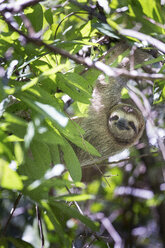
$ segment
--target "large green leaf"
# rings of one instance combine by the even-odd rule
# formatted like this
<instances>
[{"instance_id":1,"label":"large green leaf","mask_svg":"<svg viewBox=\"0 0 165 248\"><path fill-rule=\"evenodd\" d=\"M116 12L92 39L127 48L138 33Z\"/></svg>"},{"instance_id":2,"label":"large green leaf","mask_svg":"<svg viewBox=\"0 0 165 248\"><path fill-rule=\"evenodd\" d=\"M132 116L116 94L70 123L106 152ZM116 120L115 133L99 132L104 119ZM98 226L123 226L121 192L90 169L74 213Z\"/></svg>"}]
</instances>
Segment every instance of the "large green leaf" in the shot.
<instances>
[{"instance_id":1,"label":"large green leaf","mask_svg":"<svg viewBox=\"0 0 165 248\"><path fill-rule=\"evenodd\" d=\"M114 30L110 27L110 25L103 23L94 23L92 26L97 29L102 33L110 37L117 39L119 39L119 37L115 34Z\"/></svg>"},{"instance_id":2,"label":"large green leaf","mask_svg":"<svg viewBox=\"0 0 165 248\"><path fill-rule=\"evenodd\" d=\"M56 81L58 85L58 86L62 91L66 93L70 96L75 100L85 103L89 103L90 94L87 92L86 88L87 86L82 84L82 85L78 83L79 77L77 74L75 77L75 74L72 78L69 73L68 76L63 75L65 74L57 73L56 76ZM80 83L84 80L80 77L81 78Z\"/></svg>"},{"instance_id":3,"label":"large green leaf","mask_svg":"<svg viewBox=\"0 0 165 248\"><path fill-rule=\"evenodd\" d=\"M161 15L162 15L161 11L161 7L160 6L159 1L155 0L138 0L140 3L142 7L143 11L143 13L149 17L150 17L161 23L162 21Z\"/></svg>"},{"instance_id":4,"label":"large green leaf","mask_svg":"<svg viewBox=\"0 0 165 248\"><path fill-rule=\"evenodd\" d=\"M60 125L60 126L64 127L66 126L68 122L68 118L61 112L58 110L53 106L52 105L43 103L39 101L37 101L30 99L30 97L23 96L19 97L25 102L33 109L37 112L42 115L46 118L50 119L51 120L56 124Z\"/></svg>"},{"instance_id":5,"label":"large green leaf","mask_svg":"<svg viewBox=\"0 0 165 248\"><path fill-rule=\"evenodd\" d=\"M69 143L65 140L65 145L63 145L62 144L61 149L63 153L63 158L65 162L67 168L71 176L74 181L80 181L82 176L82 173L80 163L73 149Z\"/></svg>"},{"instance_id":6,"label":"large green leaf","mask_svg":"<svg viewBox=\"0 0 165 248\"><path fill-rule=\"evenodd\" d=\"M62 224L58 217L55 213L51 208L48 202L44 201L41 201L41 204L45 211L46 209L47 213L47 214L52 224L54 225L55 231L60 238L61 243L66 246L63 247L68 247L68 243L66 234L62 226Z\"/></svg>"},{"instance_id":7,"label":"large green leaf","mask_svg":"<svg viewBox=\"0 0 165 248\"><path fill-rule=\"evenodd\" d=\"M26 10L25 9L25 13L27 17L30 21L32 25L36 32L38 32L42 29L43 25L43 8L40 4L36 4L36 5L31 7Z\"/></svg>"},{"instance_id":8,"label":"large green leaf","mask_svg":"<svg viewBox=\"0 0 165 248\"><path fill-rule=\"evenodd\" d=\"M60 211L60 213L66 215L66 217L71 218L79 219L82 222L88 227L94 231L97 231L98 229L98 223L95 223L86 216L83 215L78 212L78 210L72 207L70 207L62 202L52 201L49 203L52 210L54 214L54 215L58 215Z\"/></svg>"},{"instance_id":9,"label":"large green leaf","mask_svg":"<svg viewBox=\"0 0 165 248\"><path fill-rule=\"evenodd\" d=\"M40 179L44 176L45 172L50 168L51 162L51 157L50 153L49 148L45 143L39 141L33 140L30 145L30 150L26 155L24 164L20 166L19 171L22 174L26 176L31 180L29 181Z\"/></svg>"},{"instance_id":10,"label":"large green leaf","mask_svg":"<svg viewBox=\"0 0 165 248\"><path fill-rule=\"evenodd\" d=\"M11 242L14 246L16 248L34 248L34 246L33 246L29 243L25 241L23 241L23 240L19 238L7 237L7 240Z\"/></svg>"},{"instance_id":11,"label":"large green leaf","mask_svg":"<svg viewBox=\"0 0 165 248\"><path fill-rule=\"evenodd\" d=\"M62 134L70 141L74 144L91 154L95 156L100 156L99 152L88 142L83 138L83 135L85 131L73 120L69 120L68 124L66 128L61 130Z\"/></svg>"}]
</instances>

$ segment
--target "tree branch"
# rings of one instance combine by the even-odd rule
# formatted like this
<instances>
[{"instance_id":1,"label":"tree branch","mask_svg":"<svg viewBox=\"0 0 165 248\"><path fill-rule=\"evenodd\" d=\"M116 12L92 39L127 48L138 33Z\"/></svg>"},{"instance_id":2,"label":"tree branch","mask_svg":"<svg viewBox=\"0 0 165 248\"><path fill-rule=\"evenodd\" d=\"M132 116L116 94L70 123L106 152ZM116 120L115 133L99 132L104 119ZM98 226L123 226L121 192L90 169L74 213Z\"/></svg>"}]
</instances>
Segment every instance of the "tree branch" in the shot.
<instances>
[{"instance_id":1,"label":"tree branch","mask_svg":"<svg viewBox=\"0 0 165 248\"><path fill-rule=\"evenodd\" d=\"M4 3L0 5L0 12L7 12L18 13L27 7L30 7L37 4L38 3L44 1L42 0L21 0L17 1L14 1L10 3Z\"/></svg>"},{"instance_id":2,"label":"tree branch","mask_svg":"<svg viewBox=\"0 0 165 248\"><path fill-rule=\"evenodd\" d=\"M59 54L64 57L68 58L74 61L79 64L83 64L85 66L89 68L93 68L97 69L105 74L110 77L117 77L121 76L133 79L144 79L153 80L158 79L165 80L165 75L163 74L159 74L155 73L151 74L147 73L140 73L135 70L129 71L123 68L113 68L107 65L100 61L93 62L89 57L85 58L83 58L79 56L71 54L68 52L64 50L44 42L39 38L34 36L29 36L18 29L17 24L12 18L12 15L11 15L1 12L2 15L7 24L15 31L25 38L27 41L39 46L44 46L49 52L53 52L55 54Z\"/></svg>"},{"instance_id":3,"label":"tree branch","mask_svg":"<svg viewBox=\"0 0 165 248\"><path fill-rule=\"evenodd\" d=\"M162 42L150 36L139 32L132 29L120 29L118 30L119 34L121 34L125 36L129 36L137 39L142 41L146 41L153 46L156 47L156 48L164 53L165 53L165 43Z\"/></svg>"}]
</instances>

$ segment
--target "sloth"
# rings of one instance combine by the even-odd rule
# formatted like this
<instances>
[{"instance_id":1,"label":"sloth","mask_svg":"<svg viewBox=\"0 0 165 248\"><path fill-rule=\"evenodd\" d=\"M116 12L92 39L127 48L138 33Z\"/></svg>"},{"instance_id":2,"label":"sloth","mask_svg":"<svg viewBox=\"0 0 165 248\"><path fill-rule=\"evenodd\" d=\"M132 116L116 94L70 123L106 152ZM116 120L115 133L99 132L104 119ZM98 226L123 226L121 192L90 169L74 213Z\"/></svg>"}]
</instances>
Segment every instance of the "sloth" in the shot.
<instances>
[{"instance_id":1,"label":"sloth","mask_svg":"<svg viewBox=\"0 0 165 248\"><path fill-rule=\"evenodd\" d=\"M92 96L91 104L89 108L87 117L79 118L76 121L85 131L83 138L95 147L102 157L98 158L100 157L91 156L88 152L77 147L73 147L76 153L82 166L94 165L94 164L107 159L111 156L116 154L133 145L138 141L142 134L144 129L145 124L144 119L142 114L135 104L131 100L131 103L126 103L122 101L121 96L121 92L122 88L126 86L128 79L123 77L109 78L109 83L105 82L105 78L102 74L98 79L94 88ZM135 63L141 63L144 59L149 57L145 52L137 50L135 53ZM124 44L119 44L113 51L113 59L128 48L128 46ZM129 58L119 65L125 68L129 66Z\"/></svg>"},{"instance_id":2,"label":"sloth","mask_svg":"<svg viewBox=\"0 0 165 248\"><path fill-rule=\"evenodd\" d=\"M78 118L77 123L84 129L85 133L83 138L95 147L100 154L102 158L97 158L92 156L87 152L82 150L79 148L76 149L76 153L82 166L86 166L105 159L120 152L136 143L141 136L143 132L144 128L144 119L142 114L140 111L133 103L131 104L122 103L120 100L121 91L118 89L124 85L117 86L116 80L111 80L110 85L104 84L98 84L95 88L93 94L92 102L88 112L88 116L84 118ZM107 98L106 91L108 89L108 100Z\"/></svg>"}]
</instances>

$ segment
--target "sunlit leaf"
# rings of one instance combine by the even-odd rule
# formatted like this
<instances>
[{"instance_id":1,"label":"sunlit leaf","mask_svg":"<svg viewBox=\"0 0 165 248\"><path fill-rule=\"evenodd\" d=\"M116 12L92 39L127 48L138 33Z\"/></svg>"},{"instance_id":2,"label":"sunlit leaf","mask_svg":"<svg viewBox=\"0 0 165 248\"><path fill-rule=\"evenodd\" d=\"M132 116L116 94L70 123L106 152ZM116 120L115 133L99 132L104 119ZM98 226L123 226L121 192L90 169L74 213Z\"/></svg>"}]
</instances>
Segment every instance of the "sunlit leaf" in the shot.
<instances>
[{"instance_id":1,"label":"sunlit leaf","mask_svg":"<svg viewBox=\"0 0 165 248\"><path fill-rule=\"evenodd\" d=\"M59 123L60 126L64 127L66 126L68 122L68 118L64 116L60 113L53 107L47 104L45 104L35 101L37 102L34 102L35 105L39 107L43 112L44 110L44 114L45 112L49 117L50 118Z\"/></svg>"},{"instance_id":2,"label":"sunlit leaf","mask_svg":"<svg viewBox=\"0 0 165 248\"><path fill-rule=\"evenodd\" d=\"M16 160L19 166L23 161L24 157L24 154L21 146L20 143L16 142L14 146L14 149Z\"/></svg>"},{"instance_id":3,"label":"sunlit leaf","mask_svg":"<svg viewBox=\"0 0 165 248\"><path fill-rule=\"evenodd\" d=\"M58 200L73 201L85 201L90 199L94 199L93 195L85 194L79 195L73 194L69 194L71 195L65 195L53 198L55 199L53 200Z\"/></svg>"},{"instance_id":4,"label":"sunlit leaf","mask_svg":"<svg viewBox=\"0 0 165 248\"><path fill-rule=\"evenodd\" d=\"M23 187L22 181L20 177L17 173L17 172L13 170L9 167L9 163L8 163L4 160L0 159L0 183L1 187L9 189L12 189L21 190Z\"/></svg>"}]
</instances>

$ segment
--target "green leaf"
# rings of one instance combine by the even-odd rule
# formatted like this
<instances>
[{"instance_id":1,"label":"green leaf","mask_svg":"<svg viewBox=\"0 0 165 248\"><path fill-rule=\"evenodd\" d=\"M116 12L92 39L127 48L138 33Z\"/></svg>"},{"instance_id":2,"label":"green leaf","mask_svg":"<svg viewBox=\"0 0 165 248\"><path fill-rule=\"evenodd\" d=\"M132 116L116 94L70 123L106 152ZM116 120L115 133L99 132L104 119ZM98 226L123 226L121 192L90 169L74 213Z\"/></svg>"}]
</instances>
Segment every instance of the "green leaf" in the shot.
<instances>
[{"instance_id":1,"label":"green leaf","mask_svg":"<svg viewBox=\"0 0 165 248\"><path fill-rule=\"evenodd\" d=\"M17 173L17 172L13 170L8 166L10 166L9 163L2 159L0 159L0 186L4 188L15 190L21 190L23 187L22 181L20 177Z\"/></svg>"},{"instance_id":2,"label":"green leaf","mask_svg":"<svg viewBox=\"0 0 165 248\"><path fill-rule=\"evenodd\" d=\"M70 84L76 87L80 90L83 91L90 97L90 94L88 92L88 81L83 77L76 73L72 72L69 73L69 72L65 74L64 77Z\"/></svg>"},{"instance_id":3,"label":"green leaf","mask_svg":"<svg viewBox=\"0 0 165 248\"><path fill-rule=\"evenodd\" d=\"M4 142L17 142L22 141L23 143L24 139L17 137L19 136L13 135L11 135L7 137L4 139Z\"/></svg>"},{"instance_id":4,"label":"green leaf","mask_svg":"<svg viewBox=\"0 0 165 248\"><path fill-rule=\"evenodd\" d=\"M64 202L51 201L50 204L50 206L54 214L55 214L56 216L59 211L65 215L69 218L73 218L78 219L82 222L88 227L94 231L97 231L98 229L98 224L95 223L87 217L83 215L80 214L77 210L72 207L70 207L63 203Z\"/></svg>"},{"instance_id":5,"label":"green leaf","mask_svg":"<svg viewBox=\"0 0 165 248\"><path fill-rule=\"evenodd\" d=\"M8 247L7 244L8 246L7 242L7 238L5 237L0 237L0 248L4 248Z\"/></svg>"},{"instance_id":6,"label":"green leaf","mask_svg":"<svg viewBox=\"0 0 165 248\"><path fill-rule=\"evenodd\" d=\"M46 200L50 198L49 193L50 189L59 189L63 190L66 186L69 187L70 187L74 184L73 183L67 180L57 178L46 179L48 178L43 177L43 178L36 180L35 180L30 184L27 187L26 191L24 191L26 195L27 195L31 198L38 201L42 200Z\"/></svg>"},{"instance_id":7,"label":"green leaf","mask_svg":"<svg viewBox=\"0 0 165 248\"><path fill-rule=\"evenodd\" d=\"M159 23L163 23L163 18L161 7L158 1L154 0L141 0L135 1L131 0L129 6L130 17L131 16L132 16L136 22L140 22L142 25L141 31L147 34L153 34L154 32L158 34L159 33L163 33L164 35L164 29L159 26ZM145 16L152 19L151 21L143 17Z\"/></svg>"},{"instance_id":8,"label":"green leaf","mask_svg":"<svg viewBox=\"0 0 165 248\"><path fill-rule=\"evenodd\" d=\"M62 131L66 138L68 139L74 144L86 151L92 155L97 156L101 157L99 156L101 156L99 152L98 152L94 146L93 146L87 141L81 137L73 133L73 135L70 129L70 132L67 132L67 130L64 130Z\"/></svg>"},{"instance_id":9,"label":"green leaf","mask_svg":"<svg viewBox=\"0 0 165 248\"><path fill-rule=\"evenodd\" d=\"M41 142L33 141L30 146L33 158L33 160L36 164L35 166L39 168L37 168L38 172L38 178L42 177L39 175L44 175L46 171L50 168L51 163L51 159L49 149L47 145L45 143Z\"/></svg>"},{"instance_id":10,"label":"green leaf","mask_svg":"<svg viewBox=\"0 0 165 248\"><path fill-rule=\"evenodd\" d=\"M26 154L24 164L20 165L19 170L20 173L26 176L31 180L29 181L34 180L41 179L44 175L46 171L50 168L51 162L51 157L50 153L49 148L45 143L34 140L33 140L30 145L30 150L28 154Z\"/></svg>"},{"instance_id":11,"label":"green leaf","mask_svg":"<svg viewBox=\"0 0 165 248\"><path fill-rule=\"evenodd\" d=\"M46 114L49 118L50 119L51 119L59 124L60 126L64 127L66 126L68 122L68 118L63 115L63 114L58 112L54 107L47 104L44 104L40 102L35 101L34 104L45 114L46 112Z\"/></svg>"},{"instance_id":12,"label":"green leaf","mask_svg":"<svg viewBox=\"0 0 165 248\"><path fill-rule=\"evenodd\" d=\"M3 115L4 116L6 121L10 123L16 124L22 126L26 127L27 125L26 121L17 116L16 115L5 112Z\"/></svg>"},{"instance_id":13,"label":"green leaf","mask_svg":"<svg viewBox=\"0 0 165 248\"><path fill-rule=\"evenodd\" d=\"M84 88L81 82L84 81L82 78L77 75L76 76L74 75L73 77L69 74L66 76L60 73L57 73L56 76L56 81L58 85L58 86L62 91L66 93L72 98L75 100L85 103L90 103L89 98L90 98L90 94L88 93L86 89L87 85L86 86L84 82ZM79 83L80 80L80 85Z\"/></svg>"},{"instance_id":14,"label":"green leaf","mask_svg":"<svg viewBox=\"0 0 165 248\"><path fill-rule=\"evenodd\" d=\"M68 124L66 128L62 130L61 131L66 138L74 144L81 148L89 153L90 153L95 156L100 156L99 152L88 142L83 138L84 130L73 120L69 120Z\"/></svg>"},{"instance_id":15,"label":"green leaf","mask_svg":"<svg viewBox=\"0 0 165 248\"><path fill-rule=\"evenodd\" d=\"M162 22L161 13L161 9L158 1L156 0L138 0L140 3L142 7L143 11L143 13L149 17L153 18L154 19L159 22Z\"/></svg>"},{"instance_id":16,"label":"green leaf","mask_svg":"<svg viewBox=\"0 0 165 248\"><path fill-rule=\"evenodd\" d=\"M159 80L159 81L157 80L154 84L153 92L154 94L154 104L157 104L165 100L165 81L163 80L164 81Z\"/></svg>"},{"instance_id":17,"label":"green leaf","mask_svg":"<svg viewBox=\"0 0 165 248\"><path fill-rule=\"evenodd\" d=\"M108 24L102 23L95 23L91 25L93 26L93 27L97 29L102 33L112 38L119 39L119 35L118 37L114 32L114 31Z\"/></svg>"},{"instance_id":18,"label":"green leaf","mask_svg":"<svg viewBox=\"0 0 165 248\"><path fill-rule=\"evenodd\" d=\"M24 157L24 155L23 150L20 143L18 142L16 142L14 146L14 149L16 160L18 164L18 165L22 164Z\"/></svg>"},{"instance_id":19,"label":"green leaf","mask_svg":"<svg viewBox=\"0 0 165 248\"><path fill-rule=\"evenodd\" d=\"M8 237L7 236L7 240L11 242L14 246L16 248L34 248L34 246L33 246L29 243L18 238Z\"/></svg>"},{"instance_id":20,"label":"green leaf","mask_svg":"<svg viewBox=\"0 0 165 248\"><path fill-rule=\"evenodd\" d=\"M47 212L47 214L48 216L55 228L55 230L57 233L57 234L60 238L61 243L65 244L66 246L63 247L67 247L67 243L68 244L66 235L65 231L64 231L60 221L59 220L57 215L56 217L56 215L52 210L50 206L46 201L42 201L41 204Z\"/></svg>"},{"instance_id":21,"label":"green leaf","mask_svg":"<svg viewBox=\"0 0 165 248\"><path fill-rule=\"evenodd\" d=\"M51 144L47 145L49 146L49 148L51 156L52 163L53 165L58 164L60 164L61 160L60 162L60 154L58 145Z\"/></svg>"},{"instance_id":22,"label":"green leaf","mask_svg":"<svg viewBox=\"0 0 165 248\"><path fill-rule=\"evenodd\" d=\"M27 123L26 121L20 118L15 115L5 112L3 115L7 124L7 128L8 132L12 133L11 138L9 135L8 138L7 137L6 141L9 141L17 137L18 140L23 140L26 133Z\"/></svg>"},{"instance_id":23,"label":"green leaf","mask_svg":"<svg viewBox=\"0 0 165 248\"><path fill-rule=\"evenodd\" d=\"M54 131L55 132L51 131L46 131L46 132L35 134L35 135L34 139L38 141L41 141L47 144L62 144L60 145L64 144L63 137L58 134L58 133Z\"/></svg>"},{"instance_id":24,"label":"green leaf","mask_svg":"<svg viewBox=\"0 0 165 248\"><path fill-rule=\"evenodd\" d=\"M39 4L37 4L33 6L24 11L27 17L30 21L32 25L36 32L38 32L42 29L43 25L43 9L41 5Z\"/></svg>"},{"instance_id":25,"label":"green leaf","mask_svg":"<svg viewBox=\"0 0 165 248\"><path fill-rule=\"evenodd\" d=\"M37 101L32 100L25 96L21 96L20 98L25 102L32 108L36 111L41 114L46 118L50 119L51 120L57 124L63 127L65 127L66 126L68 122L68 118L62 113L59 112L55 107L48 104L47 104Z\"/></svg>"},{"instance_id":26,"label":"green leaf","mask_svg":"<svg viewBox=\"0 0 165 248\"><path fill-rule=\"evenodd\" d=\"M88 90L91 94L92 90L90 88L92 86L94 85L98 77L101 73L99 70L95 69L89 69L91 70L87 70L84 74L81 75L88 81L88 85L91 86L89 87L88 86Z\"/></svg>"},{"instance_id":27,"label":"green leaf","mask_svg":"<svg viewBox=\"0 0 165 248\"><path fill-rule=\"evenodd\" d=\"M42 82L44 80L48 80L50 76L53 76L53 78L55 74L59 71L60 71L66 67L66 65L61 65L57 66L54 68L52 68L48 70L47 70L42 73L37 77L34 78L20 87L21 92L22 91L25 91L32 87L38 83ZM17 88L17 93L19 90L19 88ZM35 59L31 60L32 61Z\"/></svg>"},{"instance_id":28,"label":"green leaf","mask_svg":"<svg viewBox=\"0 0 165 248\"><path fill-rule=\"evenodd\" d=\"M70 175L74 181L80 181L82 176L82 173L80 163L73 149L69 143L65 140L65 145L63 145L62 144L61 149L63 153L63 158L65 162L67 168L70 174Z\"/></svg>"},{"instance_id":29,"label":"green leaf","mask_svg":"<svg viewBox=\"0 0 165 248\"><path fill-rule=\"evenodd\" d=\"M142 63L137 65L136 64L134 68L137 69L142 67L143 66L150 65L155 63L160 62L165 60L165 55L162 55L158 57L150 60L145 61Z\"/></svg>"},{"instance_id":30,"label":"green leaf","mask_svg":"<svg viewBox=\"0 0 165 248\"><path fill-rule=\"evenodd\" d=\"M53 24L53 17L52 10L50 8L48 9L44 12L44 15L46 19L50 26L51 25Z\"/></svg>"},{"instance_id":31,"label":"green leaf","mask_svg":"<svg viewBox=\"0 0 165 248\"><path fill-rule=\"evenodd\" d=\"M82 37L88 37L90 34L92 30L91 21L88 21L86 24L82 25L82 26L80 30Z\"/></svg>"},{"instance_id":32,"label":"green leaf","mask_svg":"<svg viewBox=\"0 0 165 248\"><path fill-rule=\"evenodd\" d=\"M57 201L57 200L72 201L70 202L75 201L85 201L90 199L94 199L93 195L87 194L80 194L82 195L78 194L68 194L70 195L66 195L58 196L54 198L53 199Z\"/></svg>"}]
</instances>

